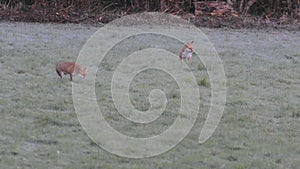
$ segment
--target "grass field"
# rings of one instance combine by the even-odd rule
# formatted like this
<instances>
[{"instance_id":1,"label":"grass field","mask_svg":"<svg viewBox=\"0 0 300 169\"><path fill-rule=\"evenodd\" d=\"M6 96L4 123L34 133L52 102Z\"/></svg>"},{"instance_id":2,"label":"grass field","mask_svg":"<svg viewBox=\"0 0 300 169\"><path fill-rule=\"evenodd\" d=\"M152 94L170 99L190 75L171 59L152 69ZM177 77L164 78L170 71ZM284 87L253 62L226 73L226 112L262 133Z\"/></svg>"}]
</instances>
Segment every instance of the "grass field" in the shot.
<instances>
[{"instance_id":1,"label":"grass field","mask_svg":"<svg viewBox=\"0 0 300 169\"><path fill-rule=\"evenodd\" d=\"M300 31L275 30L271 29L259 30L202 29L214 45L223 63L227 80L227 100L224 115L217 129L213 135L206 143L199 145L198 140L199 130L203 124L206 114L199 114L195 126L183 141L174 148L167 152L155 157L140 159L133 159L116 156L98 147L84 132L77 118L72 101L72 84L67 77L60 80L55 71L55 65L58 61L67 60L75 60L86 41L98 28L90 25L5 23L0 23L0 66L1 70L0 105L0 168L98 168L113 169L117 168L134 169L155 168L159 169L220 168L236 169L253 168L288 168L297 169L300 165ZM162 118L151 126L156 130L149 130L144 126L136 126L132 128L125 122L120 122L120 117L114 113L112 106L102 105L105 118L109 120L111 125L118 130L132 136L141 137L159 133L169 126L176 116L172 113L178 109L178 88L166 74L159 74L158 79L166 79L158 82L150 80L153 74L158 74L154 69L140 74L132 84L132 103L140 110L148 109L147 95L153 82L164 89L170 102ZM207 103L209 96L209 81L204 67L195 60L191 65L197 75L199 88L202 94L201 112L206 112L208 108ZM99 104L110 103L111 98L105 96L110 92L105 81L96 83L100 90L97 94ZM109 74L109 66L104 66L103 77ZM73 83L80 83L84 80L77 76ZM150 84L145 93L140 92L144 87Z\"/></svg>"}]
</instances>

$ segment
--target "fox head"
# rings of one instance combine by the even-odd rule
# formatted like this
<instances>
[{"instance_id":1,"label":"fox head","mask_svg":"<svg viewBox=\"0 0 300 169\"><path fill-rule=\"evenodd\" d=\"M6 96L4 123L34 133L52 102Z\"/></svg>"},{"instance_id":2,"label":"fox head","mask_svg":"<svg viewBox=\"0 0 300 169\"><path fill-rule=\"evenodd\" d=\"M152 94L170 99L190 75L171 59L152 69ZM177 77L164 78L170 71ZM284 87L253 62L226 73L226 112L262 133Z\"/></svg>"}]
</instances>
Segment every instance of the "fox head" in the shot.
<instances>
[{"instance_id":1,"label":"fox head","mask_svg":"<svg viewBox=\"0 0 300 169\"><path fill-rule=\"evenodd\" d=\"M184 46L189 49L193 52L194 52L194 48L193 45L194 41L191 41L189 42Z\"/></svg>"},{"instance_id":2,"label":"fox head","mask_svg":"<svg viewBox=\"0 0 300 169\"><path fill-rule=\"evenodd\" d=\"M87 74L87 68L84 68L80 70L80 74L85 78Z\"/></svg>"}]
</instances>

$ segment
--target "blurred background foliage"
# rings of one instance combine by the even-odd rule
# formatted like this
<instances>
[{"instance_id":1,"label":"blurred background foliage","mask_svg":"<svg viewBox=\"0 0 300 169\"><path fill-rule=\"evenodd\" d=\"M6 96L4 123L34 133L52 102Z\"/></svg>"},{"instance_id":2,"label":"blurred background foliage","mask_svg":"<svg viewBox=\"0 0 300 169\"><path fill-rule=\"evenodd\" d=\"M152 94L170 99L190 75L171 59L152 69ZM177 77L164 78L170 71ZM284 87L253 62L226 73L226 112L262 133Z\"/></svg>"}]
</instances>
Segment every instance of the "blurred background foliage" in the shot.
<instances>
[{"instance_id":1,"label":"blurred background foliage","mask_svg":"<svg viewBox=\"0 0 300 169\"><path fill-rule=\"evenodd\" d=\"M132 13L148 11L148 12L157 11L179 15L189 13L193 14L195 9L193 4L202 0L0 0L0 12L7 11L14 11L29 12L34 11L37 18L39 15L51 18L52 17L56 17L67 18L71 15L79 15L82 20L86 15L86 17L109 12L113 14L124 15ZM222 0L233 7L239 16L258 16L268 18L278 18L283 17L296 18L300 19L300 0ZM106 16L102 16L98 20L103 20Z\"/></svg>"}]
</instances>

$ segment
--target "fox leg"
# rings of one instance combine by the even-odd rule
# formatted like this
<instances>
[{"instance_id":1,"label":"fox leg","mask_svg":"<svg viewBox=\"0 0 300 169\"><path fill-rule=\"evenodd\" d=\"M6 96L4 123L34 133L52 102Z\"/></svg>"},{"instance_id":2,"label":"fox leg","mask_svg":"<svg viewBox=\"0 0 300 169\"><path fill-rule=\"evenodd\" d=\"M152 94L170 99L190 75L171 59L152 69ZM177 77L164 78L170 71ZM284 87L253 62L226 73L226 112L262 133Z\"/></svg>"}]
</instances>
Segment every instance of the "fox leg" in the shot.
<instances>
[{"instance_id":1,"label":"fox leg","mask_svg":"<svg viewBox=\"0 0 300 169\"><path fill-rule=\"evenodd\" d=\"M188 58L189 63L192 57L192 54L191 53L188 57Z\"/></svg>"},{"instance_id":2,"label":"fox leg","mask_svg":"<svg viewBox=\"0 0 300 169\"><path fill-rule=\"evenodd\" d=\"M178 60L182 62L183 62L183 59L181 55L179 55L179 59Z\"/></svg>"},{"instance_id":3,"label":"fox leg","mask_svg":"<svg viewBox=\"0 0 300 169\"><path fill-rule=\"evenodd\" d=\"M70 80L73 81L73 76L71 72L70 75Z\"/></svg>"}]
</instances>

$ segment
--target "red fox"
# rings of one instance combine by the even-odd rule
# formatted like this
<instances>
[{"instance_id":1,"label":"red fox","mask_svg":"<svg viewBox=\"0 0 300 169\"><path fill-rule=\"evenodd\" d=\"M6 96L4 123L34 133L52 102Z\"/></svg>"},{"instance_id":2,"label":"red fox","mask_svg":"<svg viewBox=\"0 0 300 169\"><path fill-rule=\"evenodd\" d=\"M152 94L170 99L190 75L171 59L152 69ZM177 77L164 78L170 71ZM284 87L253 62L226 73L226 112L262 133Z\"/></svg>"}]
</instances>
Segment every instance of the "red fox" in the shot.
<instances>
[{"instance_id":1,"label":"red fox","mask_svg":"<svg viewBox=\"0 0 300 169\"><path fill-rule=\"evenodd\" d=\"M193 45L193 41L190 42L185 44L180 53L179 54L179 60L182 62L183 59L187 58L189 62L192 57L192 55L194 51Z\"/></svg>"},{"instance_id":2,"label":"red fox","mask_svg":"<svg viewBox=\"0 0 300 169\"><path fill-rule=\"evenodd\" d=\"M87 72L86 68L81 68L81 66L73 62L60 62L58 63L57 63L56 67L56 71L58 75L59 75L61 79L62 77L62 73L67 74L71 75L70 76L70 80L73 81L73 75L82 75L85 79L85 77L87 73Z\"/></svg>"}]
</instances>

